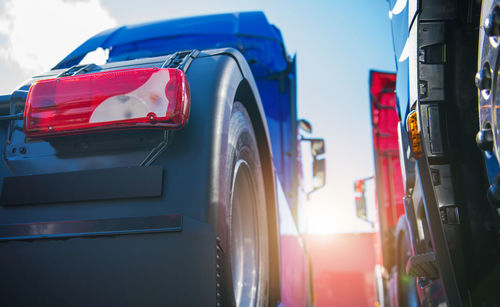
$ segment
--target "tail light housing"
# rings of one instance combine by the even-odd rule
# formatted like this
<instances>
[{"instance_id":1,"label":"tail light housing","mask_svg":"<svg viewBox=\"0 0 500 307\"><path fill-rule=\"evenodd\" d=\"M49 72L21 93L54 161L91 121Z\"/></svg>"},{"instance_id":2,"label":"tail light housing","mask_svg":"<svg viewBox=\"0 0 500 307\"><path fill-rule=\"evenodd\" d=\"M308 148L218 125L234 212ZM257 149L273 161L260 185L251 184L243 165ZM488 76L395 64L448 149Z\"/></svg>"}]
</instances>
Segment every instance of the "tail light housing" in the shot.
<instances>
[{"instance_id":1,"label":"tail light housing","mask_svg":"<svg viewBox=\"0 0 500 307\"><path fill-rule=\"evenodd\" d=\"M189 87L184 71L173 68L136 68L42 80L36 82L30 87L25 107L23 128L26 135L33 138L82 133L88 132L136 128L166 128L177 129L185 125L189 116L190 106L190 94Z\"/></svg>"}]
</instances>

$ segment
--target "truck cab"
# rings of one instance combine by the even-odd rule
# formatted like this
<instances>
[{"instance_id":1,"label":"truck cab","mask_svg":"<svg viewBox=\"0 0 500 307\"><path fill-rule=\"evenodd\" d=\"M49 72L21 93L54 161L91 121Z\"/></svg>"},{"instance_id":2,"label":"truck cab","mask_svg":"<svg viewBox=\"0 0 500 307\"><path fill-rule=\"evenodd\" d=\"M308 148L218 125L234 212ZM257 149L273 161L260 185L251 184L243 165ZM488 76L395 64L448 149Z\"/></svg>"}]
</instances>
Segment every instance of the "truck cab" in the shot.
<instances>
[{"instance_id":1,"label":"truck cab","mask_svg":"<svg viewBox=\"0 0 500 307\"><path fill-rule=\"evenodd\" d=\"M498 162L491 154L496 151L491 142L494 132L492 118L485 115L491 107L491 99L483 85L490 84L487 80L489 69L481 69L492 64L484 56L487 49L495 45L498 33L487 30L497 4L492 1L410 1L388 0L396 66L396 91L401 169L405 195L404 200L405 213L402 217L405 232L409 234L406 240L393 242L397 251L411 246L408 262L394 263L397 270L412 275L414 282L406 291L396 292L400 305L419 304L427 306L495 305L499 300L494 281L498 279L498 257L499 229L498 208L491 196L496 189L494 178L498 171ZM416 290L419 299L409 298Z\"/></svg>"}]
</instances>

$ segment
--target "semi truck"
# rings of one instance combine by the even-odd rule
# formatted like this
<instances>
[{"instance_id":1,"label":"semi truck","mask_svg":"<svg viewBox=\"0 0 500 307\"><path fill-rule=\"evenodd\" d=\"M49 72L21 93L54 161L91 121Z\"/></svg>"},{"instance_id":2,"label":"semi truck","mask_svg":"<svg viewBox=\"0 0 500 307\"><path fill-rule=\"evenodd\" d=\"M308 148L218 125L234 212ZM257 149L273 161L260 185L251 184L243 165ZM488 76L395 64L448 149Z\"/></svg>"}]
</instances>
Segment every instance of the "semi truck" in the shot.
<instances>
[{"instance_id":1,"label":"semi truck","mask_svg":"<svg viewBox=\"0 0 500 307\"><path fill-rule=\"evenodd\" d=\"M388 215L381 208L394 208L398 221L390 231L382 232L388 221L380 218L384 269L381 303L392 306L498 306L500 302L498 287L500 276L499 160L498 99L498 51L500 35L500 5L499 1L411 0L388 0L396 66L395 83L395 117L392 129L397 131L401 174L401 183L396 175L394 182L383 181L385 171L376 167L377 195L380 217ZM391 197L398 197L394 206L381 196L400 185L403 193L391 192Z\"/></svg>"},{"instance_id":2,"label":"semi truck","mask_svg":"<svg viewBox=\"0 0 500 307\"><path fill-rule=\"evenodd\" d=\"M296 222L304 209L305 190L301 181L300 136L311 131L311 123L297 118L295 58L288 55L279 29L269 23L261 11L184 18L123 26L101 32L84 42L49 71L38 74L8 94L0 96L0 137L3 147L0 169L0 299L3 306L311 306L313 300L307 252ZM314 190L323 187L325 180L324 140L304 137L312 149ZM95 50L103 51L107 58L103 63L85 62Z\"/></svg>"},{"instance_id":3,"label":"semi truck","mask_svg":"<svg viewBox=\"0 0 500 307\"><path fill-rule=\"evenodd\" d=\"M374 231L372 248L374 249L375 263L371 270L375 280L373 281L378 304L388 306L399 306L404 304L398 301L398 293L406 291L405 288L416 288L411 278L406 273L405 267L412 246L401 244L410 241L406 225L405 210L403 202L404 193L398 142L398 126L399 120L395 92L396 74L388 72L376 71L370 71L369 80L369 91L375 171L375 175L359 179L354 182L356 213L358 218L370 222ZM366 199L366 185L374 181L375 201L375 214L369 214ZM410 302L416 302L417 297L415 293L407 293L408 305L412 306ZM374 219L368 217L375 215Z\"/></svg>"}]
</instances>

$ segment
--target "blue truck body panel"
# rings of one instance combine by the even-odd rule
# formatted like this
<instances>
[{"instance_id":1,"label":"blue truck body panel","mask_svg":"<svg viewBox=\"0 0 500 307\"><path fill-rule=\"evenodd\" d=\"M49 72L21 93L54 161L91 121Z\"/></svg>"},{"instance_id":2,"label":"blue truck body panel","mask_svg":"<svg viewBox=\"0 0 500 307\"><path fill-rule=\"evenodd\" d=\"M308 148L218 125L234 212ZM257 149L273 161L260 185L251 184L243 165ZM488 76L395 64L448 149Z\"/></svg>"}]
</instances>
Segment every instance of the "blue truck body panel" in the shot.
<instances>
[{"instance_id":1,"label":"blue truck body panel","mask_svg":"<svg viewBox=\"0 0 500 307\"><path fill-rule=\"evenodd\" d=\"M232 47L240 51L249 64L255 79L264 108L270 135L275 169L282 184L290 204L294 204L296 198L293 185L296 170L294 170L297 133L296 129L295 72L295 62L290 60L286 52L280 31L269 23L262 12L243 12L245 13L223 14L174 19L120 27L102 32L87 40L53 68L55 69L68 68L79 63L86 54L98 48L109 49L109 62L119 61L158 56L191 49L208 49Z\"/></svg>"},{"instance_id":2,"label":"blue truck body panel","mask_svg":"<svg viewBox=\"0 0 500 307\"><path fill-rule=\"evenodd\" d=\"M122 26L117 28L106 30L89 39L72 52L54 68L63 68L75 65L88 53L100 47L105 49L111 47L115 48L134 43L152 40L157 42L161 39L169 40L170 47L175 51L179 51L179 46L174 44L175 39L183 39L192 46L210 41L220 46L209 46L223 48L224 40L230 40L234 44L240 42L237 38L258 38L267 40L277 43L281 48L283 44L281 34L277 28L269 24L263 12L247 12L243 13L224 14L173 19L134 25ZM273 62L280 63L275 66L284 70L286 64L279 56L281 52L276 52L272 49L258 59L274 57Z\"/></svg>"},{"instance_id":3,"label":"blue truck body panel","mask_svg":"<svg viewBox=\"0 0 500 307\"><path fill-rule=\"evenodd\" d=\"M403 54L409 35L408 10L407 4L404 9L396 15L397 12L393 12L396 7L396 0L388 0L390 12L391 29L393 40L393 45L397 72L396 93L398 113L401 120L405 119L408 113L409 97L409 60Z\"/></svg>"}]
</instances>

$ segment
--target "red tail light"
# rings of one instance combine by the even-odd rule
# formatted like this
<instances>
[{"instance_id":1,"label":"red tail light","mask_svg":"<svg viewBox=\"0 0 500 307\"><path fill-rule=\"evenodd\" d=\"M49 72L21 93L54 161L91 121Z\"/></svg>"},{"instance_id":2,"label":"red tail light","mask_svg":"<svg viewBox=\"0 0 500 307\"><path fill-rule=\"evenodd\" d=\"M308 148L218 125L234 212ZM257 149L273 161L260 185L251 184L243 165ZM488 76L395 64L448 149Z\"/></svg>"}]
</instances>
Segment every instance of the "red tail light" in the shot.
<instances>
[{"instance_id":1,"label":"red tail light","mask_svg":"<svg viewBox=\"0 0 500 307\"><path fill-rule=\"evenodd\" d=\"M168 68L138 68L43 80L35 82L31 87L28 94L24 115L24 132L31 137L40 137L96 131L130 128L180 128L185 124L189 116L190 102L189 86L183 70Z\"/></svg>"}]
</instances>

